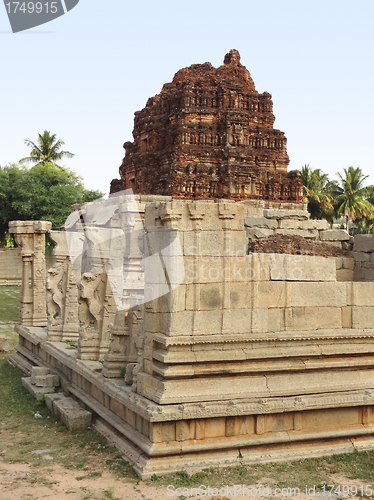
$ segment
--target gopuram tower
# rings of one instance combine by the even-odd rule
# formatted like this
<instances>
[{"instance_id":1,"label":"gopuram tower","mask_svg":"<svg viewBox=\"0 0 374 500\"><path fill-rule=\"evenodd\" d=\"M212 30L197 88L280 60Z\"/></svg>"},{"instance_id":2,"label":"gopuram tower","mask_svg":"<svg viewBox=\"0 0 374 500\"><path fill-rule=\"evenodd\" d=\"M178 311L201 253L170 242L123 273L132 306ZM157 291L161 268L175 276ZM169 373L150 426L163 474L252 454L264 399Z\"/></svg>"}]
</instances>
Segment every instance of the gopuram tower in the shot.
<instances>
[{"instance_id":1,"label":"gopuram tower","mask_svg":"<svg viewBox=\"0 0 374 500\"><path fill-rule=\"evenodd\" d=\"M210 63L196 64L178 71L171 82L164 85L160 94L149 99L144 109L135 113L133 136L135 142L125 142L126 155L119 170L121 178L111 182L111 194L131 187L135 194L168 195L178 199L200 199L213 198L267 200L283 202L302 202L302 184L300 171L287 172L289 161L287 150L287 140L283 132L273 128L274 120L272 98L268 92L258 93L248 70L240 62L240 53L233 49L224 57L224 64L216 69Z\"/></svg>"}]
</instances>

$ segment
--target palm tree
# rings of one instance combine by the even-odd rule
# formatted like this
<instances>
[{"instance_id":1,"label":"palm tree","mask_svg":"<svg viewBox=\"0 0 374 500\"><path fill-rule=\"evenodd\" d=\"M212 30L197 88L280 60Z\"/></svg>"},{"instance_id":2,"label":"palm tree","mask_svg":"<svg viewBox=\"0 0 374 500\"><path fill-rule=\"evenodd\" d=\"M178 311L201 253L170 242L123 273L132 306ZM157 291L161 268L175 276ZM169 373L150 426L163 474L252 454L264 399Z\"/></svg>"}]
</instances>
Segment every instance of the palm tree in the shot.
<instances>
[{"instance_id":1,"label":"palm tree","mask_svg":"<svg viewBox=\"0 0 374 500\"><path fill-rule=\"evenodd\" d=\"M67 151L59 151L65 142L60 139L58 141L55 134L51 135L51 133L45 130L43 134L44 135L38 134L37 145L29 139L25 139L25 144L31 148L32 150L29 157L23 158L20 163L30 162L37 164L53 163L57 166L55 162L65 158L71 158L75 155Z\"/></svg>"},{"instance_id":2,"label":"palm tree","mask_svg":"<svg viewBox=\"0 0 374 500\"><path fill-rule=\"evenodd\" d=\"M336 183L329 181L328 176L319 169L313 170L308 165L304 165L301 170L304 192L304 199L308 204L308 210L310 213L312 219L327 219L331 224L334 217L334 197L333 195L337 188Z\"/></svg>"},{"instance_id":3,"label":"palm tree","mask_svg":"<svg viewBox=\"0 0 374 500\"><path fill-rule=\"evenodd\" d=\"M342 186L343 192L336 197L337 207L336 211L337 215L346 215L346 227L347 233L349 228L349 218L351 217L353 221L372 220L374 219L374 207L367 198L373 191L373 186L364 187L363 183L368 178L362 172L360 168L355 168L351 165L348 169L344 169L344 176L337 172L336 174L340 178Z\"/></svg>"}]
</instances>

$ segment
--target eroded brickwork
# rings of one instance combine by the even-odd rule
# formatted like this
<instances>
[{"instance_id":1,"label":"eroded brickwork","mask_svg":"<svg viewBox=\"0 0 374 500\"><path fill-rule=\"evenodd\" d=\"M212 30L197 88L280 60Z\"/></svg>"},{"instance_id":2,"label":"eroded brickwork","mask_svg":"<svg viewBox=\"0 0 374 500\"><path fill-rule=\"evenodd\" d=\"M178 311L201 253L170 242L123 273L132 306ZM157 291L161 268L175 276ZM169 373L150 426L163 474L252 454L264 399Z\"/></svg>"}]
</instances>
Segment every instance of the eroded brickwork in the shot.
<instances>
[{"instance_id":1,"label":"eroded brickwork","mask_svg":"<svg viewBox=\"0 0 374 500\"><path fill-rule=\"evenodd\" d=\"M208 198L257 199L302 202L302 184L300 171L287 172L289 161L286 148L287 140L283 132L273 128L274 120L272 99L268 92L258 93L248 70L240 62L240 53L232 49L224 58L224 64L216 69L209 63L192 65L177 72L172 82L164 85L161 93L149 99L145 108L135 113L133 136L135 142L125 142L126 155L120 168L121 179L114 179L111 184L111 194L131 187L136 194L156 194L188 199Z\"/></svg>"}]
</instances>

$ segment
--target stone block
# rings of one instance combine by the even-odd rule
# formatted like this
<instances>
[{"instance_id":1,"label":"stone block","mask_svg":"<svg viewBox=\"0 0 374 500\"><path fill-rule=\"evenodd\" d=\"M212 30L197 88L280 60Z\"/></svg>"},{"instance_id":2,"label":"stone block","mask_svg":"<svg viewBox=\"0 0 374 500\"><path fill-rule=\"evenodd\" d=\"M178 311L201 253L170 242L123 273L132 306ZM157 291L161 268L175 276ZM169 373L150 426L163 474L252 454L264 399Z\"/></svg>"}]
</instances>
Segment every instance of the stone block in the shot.
<instances>
[{"instance_id":1,"label":"stone block","mask_svg":"<svg viewBox=\"0 0 374 500\"><path fill-rule=\"evenodd\" d=\"M329 282L296 282L289 284L289 287L291 299L291 305L294 307L342 307L347 305L347 291L345 283Z\"/></svg>"},{"instance_id":2,"label":"stone block","mask_svg":"<svg viewBox=\"0 0 374 500\"><path fill-rule=\"evenodd\" d=\"M342 265L343 269L355 270L354 269L355 262L354 258L347 257L343 257L342 260Z\"/></svg>"},{"instance_id":3,"label":"stone block","mask_svg":"<svg viewBox=\"0 0 374 500\"><path fill-rule=\"evenodd\" d=\"M257 227L269 229L274 229L278 228L278 224L276 220L268 219L264 217L246 216L244 218L244 225L247 227L252 228Z\"/></svg>"},{"instance_id":4,"label":"stone block","mask_svg":"<svg viewBox=\"0 0 374 500\"><path fill-rule=\"evenodd\" d=\"M7 352L11 350L11 349L8 342L7 338L4 336L0 335L0 352Z\"/></svg>"},{"instance_id":5,"label":"stone block","mask_svg":"<svg viewBox=\"0 0 374 500\"><path fill-rule=\"evenodd\" d=\"M358 251L354 251L353 253L353 257L356 262L368 262L371 260L371 256L372 254L366 252Z\"/></svg>"},{"instance_id":6,"label":"stone block","mask_svg":"<svg viewBox=\"0 0 374 500\"><path fill-rule=\"evenodd\" d=\"M221 313L217 311L213 310L211 311L196 311L194 314L194 330L199 332L203 335L208 334L217 334L221 333L222 329L222 324ZM192 334L192 324L191 326L190 334Z\"/></svg>"},{"instance_id":7,"label":"stone block","mask_svg":"<svg viewBox=\"0 0 374 500\"><path fill-rule=\"evenodd\" d=\"M92 414L88 411L80 407L80 405L74 400L70 398L66 397L58 400L53 403L57 415L61 421L67 428L71 430L79 428L84 428L91 424Z\"/></svg>"},{"instance_id":8,"label":"stone block","mask_svg":"<svg viewBox=\"0 0 374 500\"><path fill-rule=\"evenodd\" d=\"M253 285L253 308L275 308L290 307L291 303L290 298L290 284L283 281L265 281L261 282L255 282Z\"/></svg>"},{"instance_id":9,"label":"stone block","mask_svg":"<svg viewBox=\"0 0 374 500\"><path fill-rule=\"evenodd\" d=\"M36 366L33 366L31 372L31 383L35 385L35 377L38 376L44 376L49 374L50 373L50 369L48 368Z\"/></svg>"},{"instance_id":10,"label":"stone block","mask_svg":"<svg viewBox=\"0 0 374 500\"><path fill-rule=\"evenodd\" d=\"M195 439L196 433L196 421L194 420L183 420L181 421L177 421L176 424L176 440L179 441L184 441L188 440Z\"/></svg>"},{"instance_id":11,"label":"stone block","mask_svg":"<svg viewBox=\"0 0 374 500\"><path fill-rule=\"evenodd\" d=\"M323 241L348 241L350 238L349 234L344 230L327 229L329 230L320 231L320 239Z\"/></svg>"},{"instance_id":12,"label":"stone block","mask_svg":"<svg viewBox=\"0 0 374 500\"><path fill-rule=\"evenodd\" d=\"M374 281L374 269L367 269L360 267L355 267L354 277L355 281L359 281L363 282L367 281L368 282Z\"/></svg>"},{"instance_id":13,"label":"stone block","mask_svg":"<svg viewBox=\"0 0 374 500\"><path fill-rule=\"evenodd\" d=\"M255 239L265 238L273 235L275 230L257 227L253 227L255 228L246 228L246 237L252 240Z\"/></svg>"},{"instance_id":14,"label":"stone block","mask_svg":"<svg viewBox=\"0 0 374 500\"><path fill-rule=\"evenodd\" d=\"M222 230L217 230L215 231L207 231L193 232L195 231L184 232L183 253L185 255L205 255L220 256L224 255L224 239L225 235Z\"/></svg>"},{"instance_id":15,"label":"stone block","mask_svg":"<svg viewBox=\"0 0 374 500\"><path fill-rule=\"evenodd\" d=\"M352 306L352 328L359 329L374 329L374 307L358 306Z\"/></svg>"},{"instance_id":16,"label":"stone block","mask_svg":"<svg viewBox=\"0 0 374 500\"><path fill-rule=\"evenodd\" d=\"M231 282L229 288L229 294L230 298L229 307L232 309L243 309L251 307L252 297L252 283Z\"/></svg>"},{"instance_id":17,"label":"stone block","mask_svg":"<svg viewBox=\"0 0 374 500\"><path fill-rule=\"evenodd\" d=\"M58 387L59 385L59 379L58 375L54 375L51 374L47 375L42 375L34 376L35 385L39 387Z\"/></svg>"},{"instance_id":18,"label":"stone block","mask_svg":"<svg viewBox=\"0 0 374 500\"><path fill-rule=\"evenodd\" d=\"M186 285L181 284L172 290L168 293L162 296L155 300L154 311L163 312L173 312L184 311L186 308Z\"/></svg>"},{"instance_id":19,"label":"stone block","mask_svg":"<svg viewBox=\"0 0 374 500\"><path fill-rule=\"evenodd\" d=\"M302 226L302 221L297 219L281 219L279 222L279 229L304 229ZM311 222L306 220L305 222Z\"/></svg>"},{"instance_id":20,"label":"stone block","mask_svg":"<svg viewBox=\"0 0 374 500\"><path fill-rule=\"evenodd\" d=\"M342 248L345 250L352 251L353 249L353 243L352 243L349 241L343 241L342 244Z\"/></svg>"},{"instance_id":21,"label":"stone block","mask_svg":"<svg viewBox=\"0 0 374 500\"><path fill-rule=\"evenodd\" d=\"M226 419L223 417L219 418L203 419L196 419L196 439L201 440L210 438L221 437L225 436L226 432Z\"/></svg>"},{"instance_id":22,"label":"stone block","mask_svg":"<svg viewBox=\"0 0 374 500\"><path fill-rule=\"evenodd\" d=\"M343 258L341 257L328 257L335 260L336 268L338 270L342 269L343 265Z\"/></svg>"},{"instance_id":23,"label":"stone block","mask_svg":"<svg viewBox=\"0 0 374 500\"><path fill-rule=\"evenodd\" d=\"M53 392L55 388L47 387L39 387L31 383L31 377L25 377L27 378L22 378L22 384L25 389L26 389L37 399L49 392Z\"/></svg>"},{"instance_id":24,"label":"stone block","mask_svg":"<svg viewBox=\"0 0 374 500\"><path fill-rule=\"evenodd\" d=\"M44 398L46 405L50 411L51 413L56 414L56 411L54 407L54 402L65 398L66 396L62 393L48 393L46 394L45 394Z\"/></svg>"},{"instance_id":25,"label":"stone block","mask_svg":"<svg viewBox=\"0 0 374 500\"><path fill-rule=\"evenodd\" d=\"M318 235L319 234L317 230L313 230L293 229L277 229L276 231L275 229L275 234L290 236L299 236L304 238L317 239Z\"/></svg>"},{"instance_id":26,"label":"stone block","mask_svg":"<svg viewBox=\"0 0 374 500\"><path fill-rule=\"evenodd\" d=\"M270 279L278 281L336 281L336 269L334 260L322 257L310 256L303 256L283 254L275 256L270 266Z\"/></svg>"},{"instance_id":27,"label":"stone block","mask_svg":"<svg viewBox=\"0 0 374 500\"><path fill-rule=\"evenodd\" d=\"M374 307L374 282L353 282L352 285L352 305L357 306L369 306Z\"/></svg>"},{"instance_id":28,"label":"stone block","mask_svg":"<svg viewBox=\"0 0 374 500\"><path fill-rule=\"evenodd\" d=\"M207 284L203 285L200 285L200 310L204 310L221 309L223 308L223 288L222 284Z\"/></svg>"},{"instance_id":29,"label":"stone block","mask_svg":"<svg viewBox=\"0 0 374 500\"><path fill-rule=\"evenodd\" d=\"M325 219L319 220L313 219L309 219L311 220L303 221L302 224L302 228L305 229L316 229L320 231L321 230L329 229L330 228L330 224Z\"/></svg>"},{"instance_id":30,"label":"stone block","mask_svg":"<svg viewBox=\"0 0 374 500\"><path fill-rule=\"evenodd\" d=\"M303 220L309 219L310 215L307 211L297 210L289 210L269 209L265 209L263 212L263 216L266 218L271 219L275 219L279 220L284 219L305 219Z\"/></svg>"},{"instance_id":31,"label":"stone block","mask_svg":"<svg viewBox=\"0 0 374 500\"><path fill-rule=\"evenodd\" d=\"M349 306L345 306L347 307L342 307L342 328L352 328L352 308Z\"/></svg>"},{"instance_id":32,"label":"stone block","mask_svg":"<svg viewBox=\"0 0 374 500\"><path fill-rule=\"evenodd\" d=\"M284 309L278 308L273 308L269 309L254 309L252 312L252 327L251 331L255 333L266 332L271 332L284 330Z\"/></svg>"},{"instance_id":33,"label":"stone block","mask_svg":"<svg viewBox=\"0 0 374 500\"><path fill-rule=\"evenodd\" d=\"M251 415L250 416L246 416L226 417L226 437L239 436L247 436L255 434L255 417Z\"/></svg>"},{"instance_id":34,"label":"stone block","mask_svg":"<svg viewBox=\"0 0 374 500\"><path fill-rule=\"evenodd\" d=\"M178 336L191 335L193 330L193 316L194 312L192 311L187 311L172 313L160 313L160 319L159 317L160 327L160 331L165 334L169 336Z\"/></svg>"},{"instance_id":35,"label":"stone block","mask_svg":"<svg viewBox=\"0 0 374 500\"><path fill-rule=\"evenodd\" d=\"M337 329L342 328L342 315L340 307L294 307L291 309L286 309L285 316L285 330L304 330Z\"/></svg>"},{"instance_id":36,"label":"stone block","mask_svg":"<svg viewBox=\"0 0 374 500\"><path fill-rule=\"evenodd\" d=\"M250 328L252 316L252 309L238 309L232 310L228 309L223 311L223 333L246 333L250 331Z\"/></svg>"},{"instance_id":37,"label":"stone block","mask_svg":"<svg viewBox=\"0 0 374 500\"><path fill-rule=\"evenodd\" d=\"M341 408L337 409L333 409L311 410L302 412L302 426L304 430L322 427L330 427L333 425L338 427L343 426L348 426L360 423L360 408Z\"/></svg>"},{"instance_id":38,"label":"stone block","mask_svg":"<svg viewBox=\"0 0 374 500\"><path fill-rule=\"evenodd\" d=\"M348 269L341 269L336 271L336 280L342 282L353 281L354 279L354 270Z\"/></svg>"},{"instance_id":39,"label":"stone block","mask_svg":"<svg viewBox=\"0 0 374 500\"><path fill-rule=\"evenodd\" d=\"M344 242L340 241L332 241L326 240L328 241L324 241L325 244L333 247L341 249Z\"/></svg>"},{"instance_id":40,"label":"stone block","mask_svg":"<svg viewBox=\"0 0 374 500\"><path fill-rule=\"evenodd\" d=\"M267 254L255 253L249 255L244 259L235 259L232 266L230 268L230 273L231 281L242 281L247 282L256 281L265 281L270 279L270 264L276 259L277 255L275 254ZM279 256L280 260L281 256Z\"/></svg>"},{"instance_id":41,"label":"stone block","mask_svg":"<svg viewBox=\"0 0 374 500\"><path fill-rule=\"evenodd\" d=\"M371 253L374 252L374 235L370 234L359 234L354 236L354 245L353 250L356 252L367 252Z\"/></svg>"},{"instance_id":42,"label":"stone block","mask_svg":"<svg viewBox=\"0 0 374 500\"><path fill-rule=\"evenodd\" d=\"M280 432L289 431L293 430L294 426L294 417L292 411L287 413L281 413L269 415L265 415L264 418L265 422L264 423L265 432Z\"/></svg>"}]
</instances>

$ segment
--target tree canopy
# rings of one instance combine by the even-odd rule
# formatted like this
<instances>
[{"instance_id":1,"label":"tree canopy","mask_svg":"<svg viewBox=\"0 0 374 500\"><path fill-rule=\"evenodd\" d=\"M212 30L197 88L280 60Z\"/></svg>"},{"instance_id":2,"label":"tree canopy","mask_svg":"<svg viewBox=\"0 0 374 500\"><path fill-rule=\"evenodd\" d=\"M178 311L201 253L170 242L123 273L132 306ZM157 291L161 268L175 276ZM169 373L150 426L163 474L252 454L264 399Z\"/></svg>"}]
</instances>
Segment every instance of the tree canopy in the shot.
<instances>
[{"instance_id":1,"label":"tree canopy","mask_svg":"<svg viewBox=\"0 0 374 500\"><path fill-rule=\"evenodd\" d=\"M45 130L43 134L38 134L37 144L28 139L25 140L25 144L31 148L30 156L20 160L20 163L33 163L35 164L54 163L64 158L70 158L74 157L74 154L67 151L60 151L62 146L65 144L63 140L57 138L56 134L52 134L48 131Z\"/></svg>"},{"instance_id":2,"label":"tree canopy","mask_svg":"<svg viewBox=\"0 0 374 500\"><path fill-rule=\"evenodd\" d=\"M59 167L52 163L42 162L29 169L23 166L12 164L0 168L0 245L4 246L5 238L8 231L8 223L12 220L48 220L52 222L52 227L57 228L63 226L67 217L71 212L71 206L76 203L90 202L103 196L100 191L86 190L80 177L68 168Z\"/></svg>"},{"instance_id":3,"label":"tree canopy","mask_svg":"<svg viewBox=\"0 0 374 500\"><path fill-rule=\"evenodd\" d=\"M302 176L304 187L305 200L308 204L308 210L311 214L311 218L327 219L331 224L335 218L346 217L345 227L348 232L349 226L349 220L351 219L355 227L354 232L368 232L372 229L374 220L374 186L365 186L364 184L368 176L364 175L360 168L355 168L352 166L343 169L343 174L336 172L340 182L329 180L327 175L323 173L320 169L312 170L307 164L302 169Z\"/></svg>"}]
</instances>

